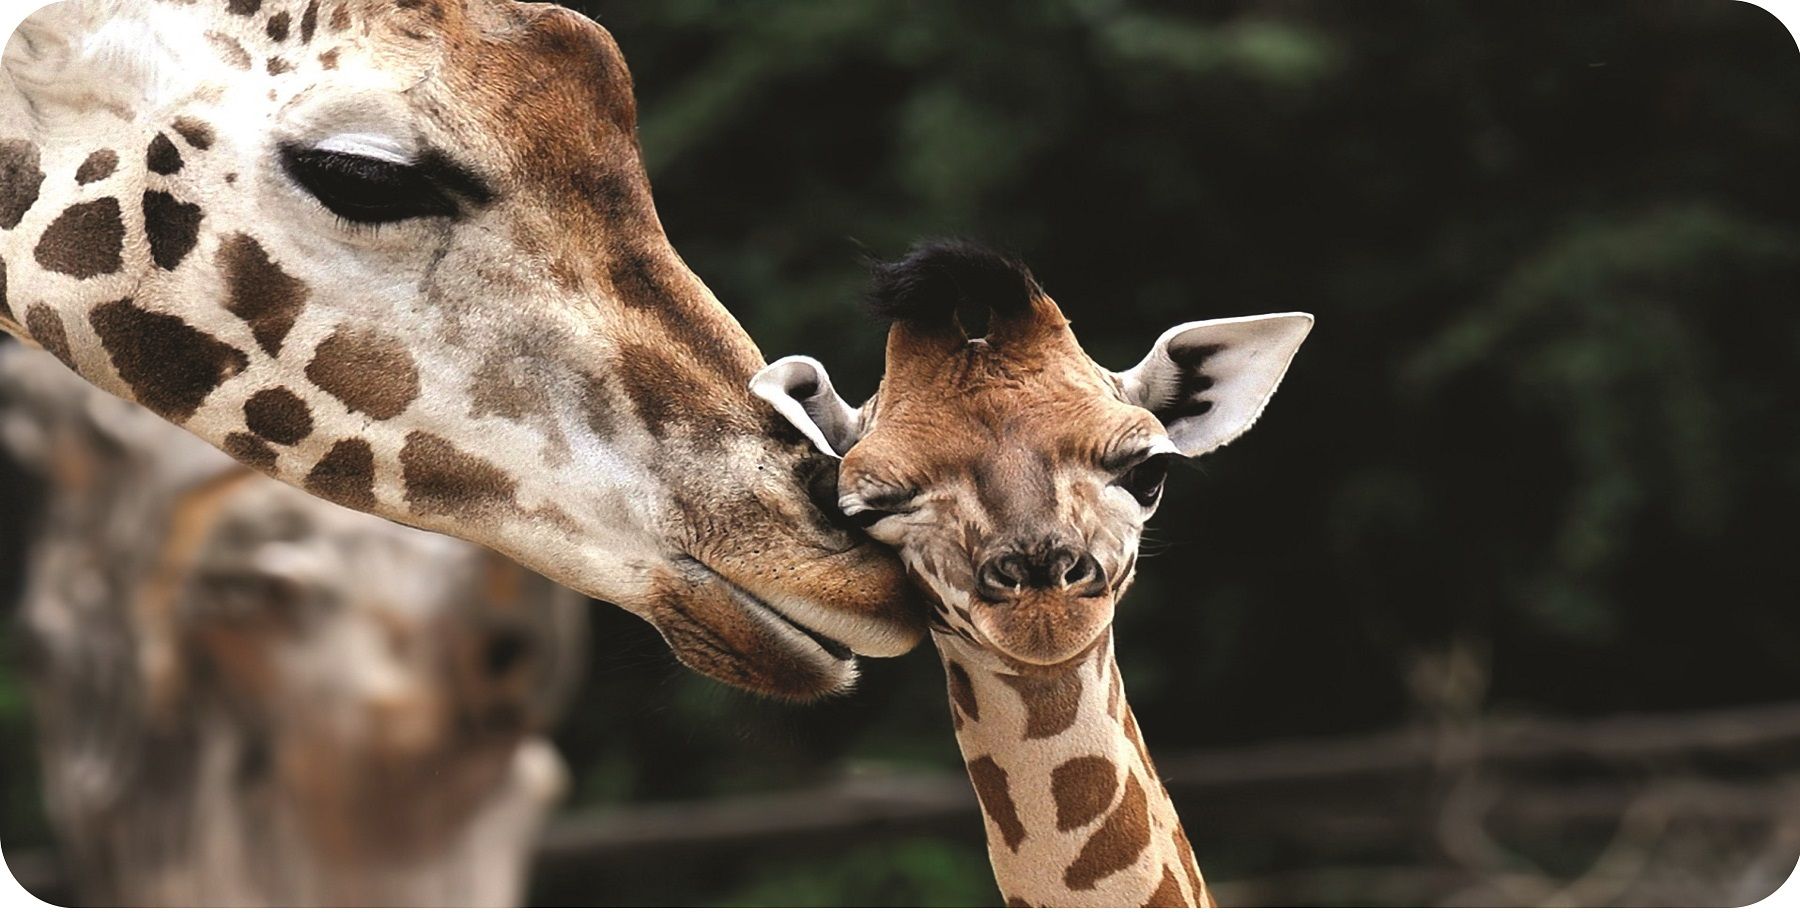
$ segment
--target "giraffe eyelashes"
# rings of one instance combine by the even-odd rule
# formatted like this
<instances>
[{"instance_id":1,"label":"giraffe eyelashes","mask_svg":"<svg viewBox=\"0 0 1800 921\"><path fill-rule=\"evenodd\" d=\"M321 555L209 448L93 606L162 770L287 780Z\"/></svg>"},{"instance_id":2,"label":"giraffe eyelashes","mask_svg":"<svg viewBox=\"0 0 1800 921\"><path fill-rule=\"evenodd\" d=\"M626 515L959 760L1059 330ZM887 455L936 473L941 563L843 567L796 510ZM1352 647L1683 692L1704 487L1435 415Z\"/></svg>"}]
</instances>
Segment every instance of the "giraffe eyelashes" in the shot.
<instances>
[{"instance_id":1,"label":"giraffe eyelashes","mask_svg":"<svg viewBox=\"0 0 1800 921\"><path fill-rule=\"evenodd\" d=\"M1145 508L1153 507L1161 496L1172 456L1168 453L1159 453L1150 456L1133 467L1114 483L1125 489Z\"/></svg>"},{"instance_id":2,"label":"giraffe eyelashes","mask_svg":"<svg viewBox=\"0 0 1800 921\"><path fill-rule=\"evenodd\" d=\"M419 217L457 217L462 211L458 198L481 204L491 199L491 193L480 180L438 154L429 154L410 162L323 148L284 144L279 153L286 173L300 186L338 217L353 224L381 225Z\"/></svg>"}]
</instances>

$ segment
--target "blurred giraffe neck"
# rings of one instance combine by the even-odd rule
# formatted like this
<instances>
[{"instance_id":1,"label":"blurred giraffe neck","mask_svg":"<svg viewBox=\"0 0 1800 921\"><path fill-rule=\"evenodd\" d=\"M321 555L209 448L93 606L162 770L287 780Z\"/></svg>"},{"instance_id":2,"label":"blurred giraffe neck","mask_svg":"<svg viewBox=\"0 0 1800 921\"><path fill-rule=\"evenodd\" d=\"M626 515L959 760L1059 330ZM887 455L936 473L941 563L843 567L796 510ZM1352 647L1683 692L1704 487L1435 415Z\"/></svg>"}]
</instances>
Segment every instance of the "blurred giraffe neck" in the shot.
<instances>
[{"instance_id":1,"label":"blurred giraffe neck","mask_svg":"<svg viewBox=\"0 0 1800 921\"><path fill-rule=\"evenodd\" d=\"M1056 667L1019 666L960 636L934 629L933 636L946 669L958 742L984 813L990 857L1000 889L1010 907L1142 906L1147 907L1213 907L1176 812L1148 756L1124 693L1109 629L1088 651Z\"/></svg>"}]
</instances>

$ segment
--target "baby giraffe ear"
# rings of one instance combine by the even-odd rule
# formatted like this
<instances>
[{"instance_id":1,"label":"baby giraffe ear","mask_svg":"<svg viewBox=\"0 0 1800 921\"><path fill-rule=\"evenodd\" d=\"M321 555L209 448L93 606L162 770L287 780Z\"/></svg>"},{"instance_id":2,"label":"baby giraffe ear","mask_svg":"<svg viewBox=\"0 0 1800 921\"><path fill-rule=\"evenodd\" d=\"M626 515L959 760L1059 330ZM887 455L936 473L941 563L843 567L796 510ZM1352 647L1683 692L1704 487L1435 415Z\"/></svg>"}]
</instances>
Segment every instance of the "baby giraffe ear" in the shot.
<instances>
[{"instance_id":1,"label":"baby giraffe ear","mask_svg":"<svg viewBox=\"0 0 1800 921\"><path fill-rule=\"evenodd\" d=\"M1148 355L1135 367L1119 374L1126 399L1152 411L1161 420L1175 446L1189 458L1206 453L1235 439L1252 425L1264 409L1313 323L1313 316L1303 313L1279 313L1255 316L1194 322L1176 326L1161 335Z\"/></svg>"},{"instance_id":2,"label":"baby giraffe ear","mask_svg":"<svg viewBox=\"0 0 1800 921\"><path fill-rule=\"evenodd\" d=\"M791 356L774 362L755 375L750 382L751 393L767 402L824 453L841 458L860 437L860 412L838 396L823 365L810 357Z\"/></svg>"}]
</instances>

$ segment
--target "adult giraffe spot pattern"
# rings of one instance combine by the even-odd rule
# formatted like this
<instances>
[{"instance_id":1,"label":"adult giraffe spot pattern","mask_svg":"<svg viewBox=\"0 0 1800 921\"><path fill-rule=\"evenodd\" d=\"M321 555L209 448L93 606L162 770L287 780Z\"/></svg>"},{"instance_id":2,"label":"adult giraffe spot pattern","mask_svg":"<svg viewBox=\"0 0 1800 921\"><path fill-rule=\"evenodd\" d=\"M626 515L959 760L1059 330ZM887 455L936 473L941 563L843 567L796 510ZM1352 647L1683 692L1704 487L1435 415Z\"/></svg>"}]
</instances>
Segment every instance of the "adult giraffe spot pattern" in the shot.
<instances>
[{"instance_id":1,"label":"adult giraffe spot pattern","mask_svg":"<svg viewBox=\"0 0 1800 921\"><path fill-rule=\"evenodd\" d=\"M116 170L118 163L118 157L115 151L108 149L98 149L89 154L78 168L74 178L79 185L84 185L110 177Z\"/></svg>"},{"instance_id":2,"label":"adult giraffe spot pattern","mask_svg":"<svg viewBox=\"0 0 1800 921\"><path fill-rule=\"evenodd\" d=\"M210 149L215 137L212 127L199 119L187 116L175 118L172 127L191 147L202 150Z\"/></svg>"},{"instance_id":3,"label":"adult giraffe spot pattern","mask_svg":"<svg viewBox=\"0 0 1800 921\"><path fill-rule=\"evenodd\" d=\"M242 464L266 473L271 473L275 470L277 455L275 451L264 439L246 432L235 432L227 435L223 443L223 447L227 454Z\"/></svg>"},{"instance_id":4,"label":"adult giraffe spot pattern","mask_svg":"<svg viewBox=\"0 0 1800 921\"><path fill-rule=\"evenodd\" d=\"M244 412L247 426L252 433L268 441L283 445L294 445L311 433L313 426L312 415L304 401L286 387L274 387L259 391L245 403Z\"/></svg>"},{"instance_id":5,"label":"adult giraffe spot pattern","mask_svg":"<svg viewBox=\"0 0 1800 921\"><path fill-rule=\"evenodd\" d=\"M1007 847L1016 853L1026 834L1010 792L1007 772L989 755L967 762L966 767L984 812L1000 831Z\"/></svg>"},{"instance_id":6,"label":"adult giraffe spot pattern","mask_svg":"<svg viewBox=\"0 0 1800 921\"><path fill-rule=\"evenodd\" d=\"M163 175L171 175L180 171L184 165L184 161L176 147L166 134L158 133L149 144L146 153L146 166L153 172Z\"/></svg>"},{"instance_id":7,"label":"adult giraffe spot pattern","mask_svg":"<svg viewBox=\"0 0 1800 921\"><path fill-rule=\"evenodd\" d=\"M142 202L144 227L154 263L165 271L176 269L197 244L199 223L203 215L202 209L196 204L181 202L168 193L153 190L145 192Z\"/></svg>"},{"instance_id":8,"label":"adult giraffe spot pattern","mask_svg":"<svg viewBox=\"0 0 1800 921\"><path fill-rule=\"evenodd\" d=\"M281 269L254 238L238 232L223 241L214 260L225 276L226 288L225 308L248 323L259 346L270 356L278 355L286 336L292 328L309 293L308 286Z\"/></svg>"},{"instance_id":9,"label":"adult giraffe spot pattern","mask_svg":"<svg viewBox=\"0 0 1800 921\"><path fill-rule=\"evenodd\" d=\"M947 664L950 692L954 703L969 720L980 720L980 709L970 677L965 669L955 661Z\"/></svg>"},{"instance_id":10,"label":"adult giraffe spot pattern","mask_svg":"<svg viewBox=\"0 0 1800 921\"><path fill-rule=\"evenodd\" d=\"M1179 883L1171 870L1165 865L1161 881L1156 889L1141 907L1148 908L1177 908L1190 907L1183 898Z\"/></svg>"},{"instance_id":11,"label":"adult giraffe spot pattern","mask_svg":"<svg viewBox=\"0 0 1800 921\"><path fill-rule=\"evenodd\" d=\"M307 490L318 496L356 510L367 510L373 507L374 462L372 448L365 440L352 438L338 441L314 466L304 479L304 485Z\"/></svg>"},{"instance_id":12,"label":"adult giraffe spot pattern","mask_svg":"<svg viewBox=\"0 0 1800 921\"><path fill-rule=\"evenodd\" d=\"M1132 865L1148 846L1150 841L1147 803L1144 790L1133 772L1128 775L1125 793L1119 805L1086 842L1075 860L1064 873L1064 881L1072 890L1092 890L1101 879Z\"/></svg>"},{"instance_id":13,"label":"adult giraffe spot pattern","mask_svg":"<svg viewBox=\"0 0 1800 921\"><path fill-rule=\"evenodd\" d=\"M0 140L0 229L11 229L17 226L24 215L37 200L45 175L41 170L38 148L27 141L18 139Z\"/></svg>"},{"instance_id":14,"label":"adult giraffe spot pattern","mask_svg":"<svg viewBox=\"0 0 1800 921\"><path fill-rule=\"evenodd\" d=\"M320 343L306 369L307 378L318 387L335 397L348 408L378 420L392 419L409 406L420 392L417 368L405 347L398 339L370 330L353 331L340 329Z\"/></svg>"},{"instance_id":15,"label":"adult giraffe spot pattern","mask_svg":"<svg viewBox=\"0 0 1800 921\"><path fill-rule=\"evenodd\" d=\"M96 306L88 318L122 380L130 387L137 402L178 423L187 419L217 386L244 370L248 361L244 353L172 316L142 310L128 298Z\"/></svg>"},{"instance_id":16,"label":"adult giraffe spot pattern","mask_svg":"<svg viewBox=\"0 0 1800 921\"><path fill-rule=\"evenodd\" d=\"M403 472L406 497L413 511L423 514L446 515L466 513L513 502L517 486L513 478L492 464L458 449L446 439L428 433L416 431L409 434L399 455Z\"/></svg>"},{"instance_id":17,"label":"adult giraffe spot pattern","mask_svg":"<svg viewBox=\"0 0 1800 921\"><path fill-rule=\"evenodd\" d=\"M118 271L121 267L124 230L117 198L107 197L69 206L47 227L34 250L35 258L45 269L79 279L86 279Z\"/></svg>"},{"instance_id":18,"label":"adult giraffe spot pattern","mask_svg":"<svg viewBox=\"0 0 1800 921\"><path fill-rule=\"evenodd\" d=\"M1047 678L1030 675L1000 675L1001 679L1019 695L1027 711L1026 739L1041 739L1058 735L1072 726L1078 713L1082 686L1079 676L1073 669L1060 669Z\"/></svg>"},{"instance_id":19,"label":"adult giraffe spot pattern","mask_svg":"<svg viewBox=\"0 0 1800 921\"><path fill-rule=\"evenodd\" d=\"M37 344L73 371L75 367L64 324L59 316L45 304L34 304L26 311L25 324L28 333Z\"/></svg>"}]
</instances>

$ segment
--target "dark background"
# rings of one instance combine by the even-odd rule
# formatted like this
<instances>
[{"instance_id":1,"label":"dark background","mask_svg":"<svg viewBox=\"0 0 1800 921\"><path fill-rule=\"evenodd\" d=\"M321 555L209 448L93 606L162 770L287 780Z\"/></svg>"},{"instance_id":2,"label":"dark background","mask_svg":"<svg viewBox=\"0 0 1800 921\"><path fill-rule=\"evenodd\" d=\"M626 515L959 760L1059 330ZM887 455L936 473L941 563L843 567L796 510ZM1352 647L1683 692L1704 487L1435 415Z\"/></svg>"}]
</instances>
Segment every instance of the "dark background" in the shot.
<instances>
[{"instance_id":1,"label":"dark background","mask_svg":"<svg viewBox=\"0 0 1800 921\"><path fill-rule=\"evenodd\" d=\"M1318 323L1262 421L1239 442L1173 475L1136 588L1118 615L1119 653L1135 707L1158 757L1290 738L1352 735L1398 727L1704 711L1800 700L1800 622L1791 578L1800 447L1794 366L1800 354L1800 54L1770 14L1730 0L1561 4L1291 1L1194 4L1099 0L731 3L573 3L613 32L635 73L645 157L669 237L772 358L801 351L824 359L852 403L874 390L884 330L856 309L864 255L895 256L921 235L962 234L1023 255L1102 364L1129 367L1164 328L1192 319L1305 309ZM804 708L757 700L680 671L647 625L610 609L595 615L591 677L557 738L576 775L572 809L811 787L853 773L957 771L941 673L930 652L870 663L855 696ZM995 900L975 824L958 833L899 835L727 859L676 858L539 887L539 900L637 904L992 904ZM1205 800L1180 800L1207 877L1227 883L1345 863L1325 845L1216 836ZM0 834L11 849L45 840L30 769L21 687L0 670ZM1604 826L1579 843L1554 834L1504 843L1500 870L1579 878L1617 838ZM1790 748L1727 765L1681 762L1681 776L1794 778L1800 760ZM1705 848L1728 876L1732 865L1796 842L1710 830ZM1454 846L1410 841L1360 851L1371 865L1454 863ZM1295 885L1239 900L1383 902L1381 894ZM17 547L0 547L0 588L11 598ZM1635 764L1634 782L1652 788L1667 764ZM1429 783L1394 808L1426 808ZM1581 766L1558 765L1542 777L1583 777Z\"/></svg>"}]
</instances>

